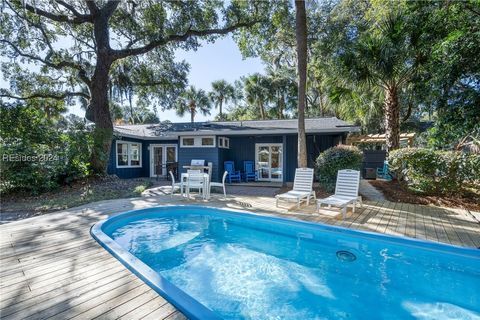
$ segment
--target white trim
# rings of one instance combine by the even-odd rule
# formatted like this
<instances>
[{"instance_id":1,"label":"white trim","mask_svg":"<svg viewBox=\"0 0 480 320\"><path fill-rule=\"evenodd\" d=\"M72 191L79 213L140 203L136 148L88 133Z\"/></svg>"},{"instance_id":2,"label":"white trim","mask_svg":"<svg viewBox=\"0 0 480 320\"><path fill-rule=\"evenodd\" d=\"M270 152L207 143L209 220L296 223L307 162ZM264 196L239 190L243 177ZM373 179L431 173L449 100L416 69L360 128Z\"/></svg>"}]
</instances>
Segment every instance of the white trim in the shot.
<instances>
[{"instance_id":1,"label":"white trim","mask_svg":"<svg viewBox=\"0 0 480 320\"><path fill-rule=\"evenodd\" d=\"M139 142L120 140L116 140L115 153L115 158L116 168L141 168L142 166L142 144L143 143ZM118 144L127 144L127 165L119 165L118 162ZM131 165L131 144L135 144L139 146L139 165Z\"/></svg>"},{"instance_id":2,"label":"white trim","mask_svg":"<svg viewBox=\"0 0 480 320\"><path fill-rule=\"evenodd\" d=\"M211 135L201 135L199 136L184 136L180 137L180 147L183 148L212 148L216 147L216 137ZM204 139L205 138L209 138L213 140L213 145L202 145L202 139ZM183 142L184 139L190 139L190 138L194 140L194 144L192 145L184 145Z\"/></svg>"},{"instance_id":3,"label":"white trim","mask_svg":"<svg viewBox=\"0 0 480 320\"><path fill-rule=\"evenodd\" d=\"M165 150L165 148L170 147L174 147L175 149L175 162L178 162L178 145L176 144L150 144L149 147L150 168L150 177L156 177L154 170L154 155L153 151L155 147L160 147L164 148L164 150L162 150L162 163L166 163L167 153ZM165 168L162 168L162 175L167 175L168 173Z\"/></svg>"},{"instance_id":4,"label":"white trim","mask_svg":"<svg viewBox=\"0 0 480 320\"><path fill-rule=\"evenodd\" d=\"M218 147L221 148L226 149L230 149L230 145L229 138L221 136L222 137L218 137Z\"/></svg>"},{"instance_id":5,"label":"white trim","mask_svg":"<svg viewBox=\"0 0 480 320\"><path fill-rule=\"evenodd\" d=\"M284 167L285 165L283 162L283 152L285 152L284 148L283 147L283 143L255 143L255 169L256 167L258 178L257 176L258 181L266 181L279 182L283 181L283 176L285 173ZM257 171L260 170L260 169L258 165L259 161L259 148L262 147L269 147L269 150L271 150L271 147L280 147L281 153L279 160L280 165L281 169L281 178L279 179L274 179L272 178L271 169L271 151L269 151L268 169L268 178L262 178L260 172Z\"/></svg>"}]
</instances>

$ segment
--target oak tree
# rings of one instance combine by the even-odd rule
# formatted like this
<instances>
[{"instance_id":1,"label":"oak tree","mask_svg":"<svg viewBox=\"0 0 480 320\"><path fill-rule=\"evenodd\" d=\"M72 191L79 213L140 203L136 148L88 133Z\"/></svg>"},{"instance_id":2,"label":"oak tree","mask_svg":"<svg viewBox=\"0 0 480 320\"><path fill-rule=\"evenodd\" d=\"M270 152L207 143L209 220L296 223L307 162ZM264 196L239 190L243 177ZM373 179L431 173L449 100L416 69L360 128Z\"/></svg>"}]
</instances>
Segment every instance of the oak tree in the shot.
<instances>
[{"instance_id":1,"label":"oak tree","mask_svg":"<svg viewBox=\"0 0 480 320\"><path fill-rule=\"evenodd\" d=\"M95 123L93 150L91 156L91 166L94 172L105 173L113 132L113 126L109 108L110 104L111 72L120 63L128 62L140 76L131 84L142 87L146 95L150 94L166 103L174 101L183 88L172 88L171 83L176 81L181 85L184 78L185 67L174 61L174 49L195 50L201 45L201 40L213 42L217 37L267 20L271 5L267 2L232 1L227 3L219 1L159 1L147 0L137 1L91 0L75 1L53 0L34 1L6 0L2 2L2 12L0 18L0 53L9 59L2 62L2 70L10 85L10 90L3 89L0 93L1 98L26 100L37 99L63 100L70 103L76 103L80 100L87 104L86 117Z\"/></svg>"}]
</instances>

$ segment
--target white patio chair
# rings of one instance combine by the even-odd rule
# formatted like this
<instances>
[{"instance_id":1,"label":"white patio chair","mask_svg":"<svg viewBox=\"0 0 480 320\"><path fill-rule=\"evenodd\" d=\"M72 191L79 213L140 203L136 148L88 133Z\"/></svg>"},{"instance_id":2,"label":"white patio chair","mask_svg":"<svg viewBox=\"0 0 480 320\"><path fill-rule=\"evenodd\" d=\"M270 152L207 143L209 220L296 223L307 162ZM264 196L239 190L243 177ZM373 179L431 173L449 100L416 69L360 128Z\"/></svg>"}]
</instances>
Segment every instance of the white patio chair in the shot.
<instances>
[{"instance_id":1,"label":"white patio chair","mask_svg":"<svg viewBox=\"0 0 480 320\"><path fill-rule=\"evenodd\" d=\"M226 199L226 189L225 184L226 178L228 174L228 171L225 171L222 178L222 182L210 182L210 186L209 195L211 191L212 186L213 187L223 187L224 199Z\"/></svg>"},{"instance_id":2,"label":"white patio chair","mask_svg":"<svg viewBox=\"0 0 480 320\"><path fill-rule=\"evenodd\" d=\"M289 201L293 201L297 202L297 208L299 208L301 201L305 201L308 206L311 198L316 199L315 191L314 193L313 188L313 184L314 170L310 168L296 168L293 189L287 192L282 194L276 195L276 205L278 208L279 200Z\"/></svg>"},{"instance_id":3,"label":"white patio chair","mask_svg":"<svg viewBox=\"0 0 480 320\"><path fill-rule=\"evenodd\" d=\"M190 194L190 190L195 189L193 190L198 190L201 194L203 199L205 199L206 193L206 191L205 178L203 173L189 173L188 178L186 182L186 189L187 199L189 199Z\"/></svg>"},{"instance_id":4,"label":"white patio chair","mask_svg":"<svg viewBox=\"0 0 480 320\"><path fill-rule=\"evenodd\" d=\"M180 182L175 182L175 178L172 172L173 171L169 171L169 172L171 179L172 184L171 197L173 197L174 192L175 188L179 188L180 189L180 193L183 194L182 185Z\"/></svg>"},{"instance_id":5,"label":"white patio chair","mask_svg":"<svg viewBox=\"0 0 480 320\"><path fill-rule=\"evenodd\" d=\"M197 169L188 169L187 172L188 174L195 173L201 173L201 170Z\"/></svg>"},{"instance_id":6,"label":"white patio chair","mask_svg":"<svg viewBox=\"0 0 480 320\"><path fill-rule=\"evenodd\" d=\"M353 212L355 212L355 208L357 203L362 204L362 199L358 194L360 179L360 171L347 169L345 170L339 170L337 174L337 179L336 183L335 194L329 197L322 199L317 200L317 210L320 210L322 204L327 204L330 209L332 205L335 206L340 207L342 214L343 219L345 219L348 205L353 205Z\"/></svg>"}]
</instances>

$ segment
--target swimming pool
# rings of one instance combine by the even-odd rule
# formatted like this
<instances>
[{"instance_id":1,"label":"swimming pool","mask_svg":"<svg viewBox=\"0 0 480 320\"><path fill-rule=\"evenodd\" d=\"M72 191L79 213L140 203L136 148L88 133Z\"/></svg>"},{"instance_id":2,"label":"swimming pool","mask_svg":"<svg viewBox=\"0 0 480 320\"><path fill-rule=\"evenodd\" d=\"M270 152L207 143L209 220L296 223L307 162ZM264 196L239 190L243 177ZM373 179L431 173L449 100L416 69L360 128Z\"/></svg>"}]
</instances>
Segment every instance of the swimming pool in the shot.
<instances>
[{"instance_id":1,"label":"swimming pool","mask_svg":"<svg viewBox=\"0 0 480 320\"><path fill-rule=\"evenodd\" d=\"M92 229L92 234L97 241L153 288L191 319L452 319L480 319L480 250L387 236L330 226L206 207L188 206L164 206L119 214L96 224Z\"/></svg>"}]
</instances>

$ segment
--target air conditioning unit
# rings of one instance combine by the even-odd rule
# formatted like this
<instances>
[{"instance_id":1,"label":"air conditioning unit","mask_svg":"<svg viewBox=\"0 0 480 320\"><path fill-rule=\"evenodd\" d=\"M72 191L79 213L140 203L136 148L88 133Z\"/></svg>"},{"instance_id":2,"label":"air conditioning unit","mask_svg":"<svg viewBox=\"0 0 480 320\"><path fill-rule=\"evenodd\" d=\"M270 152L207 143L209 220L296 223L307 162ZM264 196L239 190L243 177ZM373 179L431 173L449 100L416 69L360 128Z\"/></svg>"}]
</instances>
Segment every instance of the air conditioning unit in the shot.
<instances>
[{"instance_id":1,"label":"air conditioning unit","mask_svg":"<svg viewBox=\"0 0 480 320\"><path fill-rule=\"evenodd\" d=\"M374 168L365 168L364 171L364 179L376 179L376 169Z\"/></svg>"}]
</instances>

